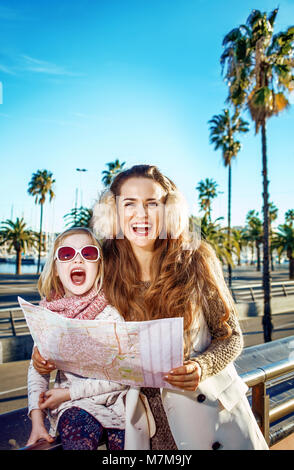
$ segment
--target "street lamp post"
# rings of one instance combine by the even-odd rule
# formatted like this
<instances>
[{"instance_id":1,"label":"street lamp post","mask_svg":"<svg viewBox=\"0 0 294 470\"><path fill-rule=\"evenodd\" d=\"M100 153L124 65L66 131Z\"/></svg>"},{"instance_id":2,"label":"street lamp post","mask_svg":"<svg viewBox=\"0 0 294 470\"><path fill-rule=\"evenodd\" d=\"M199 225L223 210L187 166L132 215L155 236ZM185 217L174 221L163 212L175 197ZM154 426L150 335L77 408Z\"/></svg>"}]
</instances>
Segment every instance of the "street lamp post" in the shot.
<instances>
[{"instance_id":1,"label":"street lamp post","mask_svg":"<svg viewBox=\"0 0 294 470\"><path fill-rule=\"evenodd\" d=\"M80 173L80 204L82 208L82 189L81 189L82 187L81 174L87 171L87 169L81 168L83 169L79 168L76 168L76 171ZM76 194L76 196L76 206L77 204L77 200L78 198Z\"/></svg>"}]
</instances>

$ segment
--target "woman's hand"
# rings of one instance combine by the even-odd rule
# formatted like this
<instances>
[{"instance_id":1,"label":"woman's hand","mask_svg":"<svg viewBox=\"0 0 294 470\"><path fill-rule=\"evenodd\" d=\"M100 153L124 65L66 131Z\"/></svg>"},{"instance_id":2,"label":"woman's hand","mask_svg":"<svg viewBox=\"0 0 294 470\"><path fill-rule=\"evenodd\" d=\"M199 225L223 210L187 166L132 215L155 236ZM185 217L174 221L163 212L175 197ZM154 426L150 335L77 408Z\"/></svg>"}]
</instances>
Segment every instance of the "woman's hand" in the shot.
<instances>
[{"instance_id":1,"label":"woman's hand","mask_svg":"<svg viewBox=\"0 0 294 470\"><path fill-rule=\"evenodd\" d=\"M52 389L41 393L39 399L39 406L40 410L44 410L44 409L48 408L52 410L58 408L58 406L62 403L71 399L69 389L63 388L54 388Z\"/></svg>"},{"instance_id":2,"label":"woman's hand","mask_svg":"<svg viewBox=\"0 0 294 470\"><path fill-rule=\"evenodd\" d=\"M34 347L32 356L33 364L34 368L42 375L49 374L57 367L54 364L49 361L46 360L41 356L37 347Z\"/></svg>"},{"instance_id":3,"label":"woman's hand","mask_svg":"<svg viewBox=\"0 0 294 470\"><path fill-rule=\"evenodd\" d=\"M164 376L164 380L168 382L169 384L187 391L194 391L197 389L201 376L201 369L200 365L196 362L189 360L184 362L183 366L170 370L168 374Z\"/></svg>"}]
</instances>

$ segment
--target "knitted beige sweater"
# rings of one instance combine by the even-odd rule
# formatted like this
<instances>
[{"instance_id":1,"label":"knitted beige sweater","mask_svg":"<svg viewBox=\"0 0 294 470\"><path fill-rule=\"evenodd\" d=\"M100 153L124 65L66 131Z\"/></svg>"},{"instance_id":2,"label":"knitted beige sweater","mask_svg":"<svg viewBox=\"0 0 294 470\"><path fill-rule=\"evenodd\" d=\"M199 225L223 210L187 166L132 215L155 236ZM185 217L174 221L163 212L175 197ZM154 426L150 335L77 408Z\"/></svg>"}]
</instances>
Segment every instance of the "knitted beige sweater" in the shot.
<instances>
[{"instance_id":1,"label":"knitted beige sweater","mask_svg":"<svg viewBox=\"0 0 294 470\"><path fill-rule=\"evenodd\" d=\"M230 363L234 361L240 354L243 348L243 339L241 329L236 315L232 310L227 323L231 329L231 335L224 339L223 339L227 334L227 328L221 321L222 316L224 315L224 308L220 298L216 295L209 299L209 308L203 311L208 328L212 338L212 342L204 352L191 359L199 363L202 371L201 380L202 381L211 376L216 374L225 368Z\"/></svg>"}]
</instances>

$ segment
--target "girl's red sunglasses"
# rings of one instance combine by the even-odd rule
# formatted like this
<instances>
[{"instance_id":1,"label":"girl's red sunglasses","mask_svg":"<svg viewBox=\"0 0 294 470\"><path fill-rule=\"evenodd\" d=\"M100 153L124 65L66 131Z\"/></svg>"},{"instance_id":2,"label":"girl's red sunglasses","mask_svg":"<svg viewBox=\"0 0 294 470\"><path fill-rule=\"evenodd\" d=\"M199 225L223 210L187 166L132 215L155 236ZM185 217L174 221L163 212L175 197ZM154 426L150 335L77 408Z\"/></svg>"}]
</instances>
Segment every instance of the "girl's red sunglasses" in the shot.
<instances>
[{"instance_id":1,"label":"girl's red sunglasses","mask_svg":"<svg viewBox=\"0 0 294 470\"><path fill-rule=\"evenodd\" d=\"M56 251L54 259L56 259L61 262L66 262L74 260L78 253L82 258L86 261L93 262L97 262L100 257L100 251L97 246L93 245L87 245L79 249L69 246L60 246Z\"/></svg>"}]
</instances>

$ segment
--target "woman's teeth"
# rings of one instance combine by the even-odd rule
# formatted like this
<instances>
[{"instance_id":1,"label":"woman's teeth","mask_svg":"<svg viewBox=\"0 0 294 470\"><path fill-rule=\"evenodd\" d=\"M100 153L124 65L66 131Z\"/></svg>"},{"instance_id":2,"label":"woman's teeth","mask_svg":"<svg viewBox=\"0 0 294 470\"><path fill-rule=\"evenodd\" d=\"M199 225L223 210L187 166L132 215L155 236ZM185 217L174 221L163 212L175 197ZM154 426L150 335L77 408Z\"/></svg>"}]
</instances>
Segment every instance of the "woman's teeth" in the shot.
<instances>
[{"instance_id":1,"label":"woman's teeth","mask_svg":"<svg viewBox=\"0 0 294 470\"><path fill-rule=\"evenodd\" d=\"M151 230L152 226L151 224L133 224L132 227L133 231L137 234L142 235L148 235L149 231Z\"/></svg>"},{"instance_id":2,"label":"woman's teeth","mask_svg":"<svg viewBox=\"0 0 294 470\"><path fill-rule=\"evenodd\" d=\"M81 285L85 282L86 276L86 274L84 270L80 269L76 269L72 270L70 275L71 277L71 279L74 285Z\"/></svg>"}]
</instances>

